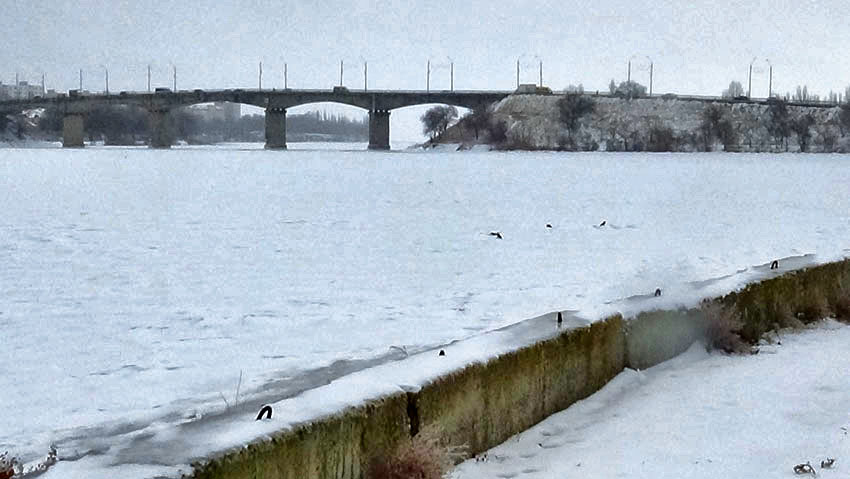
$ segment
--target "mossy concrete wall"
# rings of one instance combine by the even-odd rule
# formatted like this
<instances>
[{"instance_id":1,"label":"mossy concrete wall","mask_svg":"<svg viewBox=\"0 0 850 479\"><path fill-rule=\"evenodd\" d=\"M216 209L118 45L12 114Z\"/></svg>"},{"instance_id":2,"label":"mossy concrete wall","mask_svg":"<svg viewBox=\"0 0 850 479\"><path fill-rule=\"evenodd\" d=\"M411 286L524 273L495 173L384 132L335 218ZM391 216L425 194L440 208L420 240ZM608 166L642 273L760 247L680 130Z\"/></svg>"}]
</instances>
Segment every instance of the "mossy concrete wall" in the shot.
<instances>
[{"instance_id":1,"label":"mossy concrete wall","mask_svg":"<svg viewBox=\"0 0 850 479\"><path fill-rule=\"evenodd\" d=\"M481 452L534 425L550 415L595 392L623 369L625 360L622 318L618 315L582 328L568 331L554 338L503 355L484 364L471 365L462 370L438 379L423 387L416 397L416 406L421 427L439 431L448 444L466 446L471 453Z\"/></svg>"},{"instance_id":2,"label":"mossy concrete wall","mask_svg":"<svg viewBox=\"0 0 850 479\"><path fill-rule=\"evenodd\" d=\"M676 356L702 335L703 316L699 308L641 313L629 321L615 315L582 328L567 330L557 336L435 379L417 392L397 393L281 433L270 439L262 440L195 465L192 478L285 479L305 478L362 479L371 459L393 450L399 443L424 428L438 432L445 443L454 446L465 446L468 455L483 452L596 391L626 367L644 369ZM789 313L795 317L812 313L813 305L826 308L850 289L850 260L791 272L754 284L715 300L740 309L745 323L744 334L747 339L755 338Z\"/></svg>"}]
</instances>

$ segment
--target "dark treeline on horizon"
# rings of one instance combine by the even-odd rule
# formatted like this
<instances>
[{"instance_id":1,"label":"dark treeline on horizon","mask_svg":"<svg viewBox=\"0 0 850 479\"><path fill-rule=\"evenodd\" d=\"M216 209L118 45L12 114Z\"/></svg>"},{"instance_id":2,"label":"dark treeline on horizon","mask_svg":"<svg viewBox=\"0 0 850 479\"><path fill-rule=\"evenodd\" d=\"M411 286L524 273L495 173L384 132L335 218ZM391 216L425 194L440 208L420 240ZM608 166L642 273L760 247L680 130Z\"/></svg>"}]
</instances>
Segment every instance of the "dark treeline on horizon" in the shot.
<instances>
[{"instance_id":1,"label":"dark treeline on horizon","mask_svg":"<svg viewBox=\"0 0 850 479\"><path fill-rule=\"evenodd\" d=\"M221 118L206 118L191 109L185 108L172 111L171 118L175 140L195 144L208 144L222 142L263 142L265 138L265 116L260 114L242 116L237 119ZM108 144L133 144L146 142L149 136L149 114L140 108L121 106L96 108L85 116L85 132L89 141L102 140ZM321 111L287 115L287 134L289 141L368 141L368 122L364 119L351 119L344 115ZM58 139L62 133L62 114L54 110L46 110L37 121L38 130L47 138Z\"/></svg>"}]
</instances>

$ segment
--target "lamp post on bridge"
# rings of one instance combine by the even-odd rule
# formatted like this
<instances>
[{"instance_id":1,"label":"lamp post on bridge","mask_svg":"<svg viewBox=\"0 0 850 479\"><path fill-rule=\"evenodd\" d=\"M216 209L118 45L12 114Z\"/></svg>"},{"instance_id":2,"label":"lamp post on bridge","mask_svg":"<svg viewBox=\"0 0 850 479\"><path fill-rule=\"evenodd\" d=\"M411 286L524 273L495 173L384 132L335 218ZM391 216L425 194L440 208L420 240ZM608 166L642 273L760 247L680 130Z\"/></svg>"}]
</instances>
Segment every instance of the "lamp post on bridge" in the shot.
<instances>
[{"instance_id":1,"label":"lamp post on bridge","mask_svg":"<svg viewBox=\"0 0 850 479\"><path fill-rule=\"evenodd\" d=\"M650 62L650 66L649 87L649 97L653 96L652 95L653 87L653 70L654 64L652 60L649 56L645 56Z\"/></svg>"},{"instance_id":2,"label":"lamp post on bridge","mask_svg":"<svg viewBox=\"0 0 850 479\"><path fill-rule=\"evenodd\" d=\"M772 65L769 59L765 59L769 66L769 91L767 99L768 98L769 100L772 96Z\"/></svg>"},{"instance_id":3,"label":"lamp post on bridge","mask_svg":"<svg viewBox=\"0 0 850 479\"><path fill-rule=\"evenodd\" d=\"M754 56L749 65L748 84L748 88L747 95L748 99L751 98L752 76L752 66L756 59Z\"/></svg>"},{"instance_id":4,"label":"lamp post on bridge","mask_svg":"<svg viewBox=\"0 0 850 479\"><path fill-rule=\"evenodd\" d=\"M344 65L344 62L341 58L340 63L340 73L339 86L343 86Z\"/></svg>"},{"instance_id":5,"label":"lamp post on bridge","mask_svg":"<svg viewBox=\"0 0 850 479\"><path fill-rule=\"evenodd\" d=\"M541 59L539 62L539 85L542 89L543 85L543 63Z\"/></svg>"},{"instance_id":6,"label":"lamp post on bridge","mask_svg":"<svg viewBox=\"0 0 850 479\"><path fill-rule=\"evenodd\" d=\"M104 69L105 73L105 94L109 96L109 74L108 69L109 68L104 65L99 65Z\"/></svg>"},{"instance_id":7,"label":"lamp post on bridge","mask_svg":"<svg viewBox=\"0 0 850 479\"><path fill-rule=\"evenodd\" d=\"M288 89L288 66L286 62L284 64L284 89Z\"/></svg>"}]
</instances>

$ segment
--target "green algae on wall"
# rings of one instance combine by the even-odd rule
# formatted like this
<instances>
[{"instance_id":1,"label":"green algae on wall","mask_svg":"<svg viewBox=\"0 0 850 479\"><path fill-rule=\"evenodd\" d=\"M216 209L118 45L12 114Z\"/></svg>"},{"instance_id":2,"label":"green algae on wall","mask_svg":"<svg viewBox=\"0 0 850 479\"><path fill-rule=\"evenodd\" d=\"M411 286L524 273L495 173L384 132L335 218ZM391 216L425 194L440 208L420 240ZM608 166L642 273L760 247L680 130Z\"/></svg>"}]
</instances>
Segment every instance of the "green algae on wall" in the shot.
<instances>
[{"instance_id":1,"label":"green algae on wall","mask_svg":"<svg viewBox=\"0 0 850 479\"><path fill-rule=\"evenodd\" d=\"M200 479L289 479L322 478L355 479L361 477L372 457L374 451L391 450L403 439L409 437L407 415L408 399L406 393L400 392L339 413L280 433L269 439L255 441L247 446L193 466L194 470L192 477Z\"/></svg>"}]
</instances>

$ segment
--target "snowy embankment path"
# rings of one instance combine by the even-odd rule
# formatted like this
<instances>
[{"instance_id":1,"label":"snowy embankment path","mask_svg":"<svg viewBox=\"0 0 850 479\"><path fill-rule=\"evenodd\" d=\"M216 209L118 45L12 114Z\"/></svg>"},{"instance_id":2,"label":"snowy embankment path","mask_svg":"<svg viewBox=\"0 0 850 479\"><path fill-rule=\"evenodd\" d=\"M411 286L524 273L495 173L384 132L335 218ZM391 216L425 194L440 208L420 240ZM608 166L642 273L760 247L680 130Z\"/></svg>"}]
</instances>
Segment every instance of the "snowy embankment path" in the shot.
<instances>
[{"instance_id":1,"label":"snowy embankment path","mask_svg":"<svg viewBox=\"0 0 850 479\"><path fill-rule=\"evenodd\" d=\"M602 477L607 478L723 478L794 477L793 466L810 461L821 477L846 477L850 468L850 375L850 327L828 319L799 332L782 332L780 345L763 346L756 356L730 356L707 352L697 343L683 355L644 371L625 370L596 394L549 418L475 459L468 460L457 467L451 477L457 479ZM820 462L835 457L834 469L821 471Z\"/></svg>"}]
</instances>

